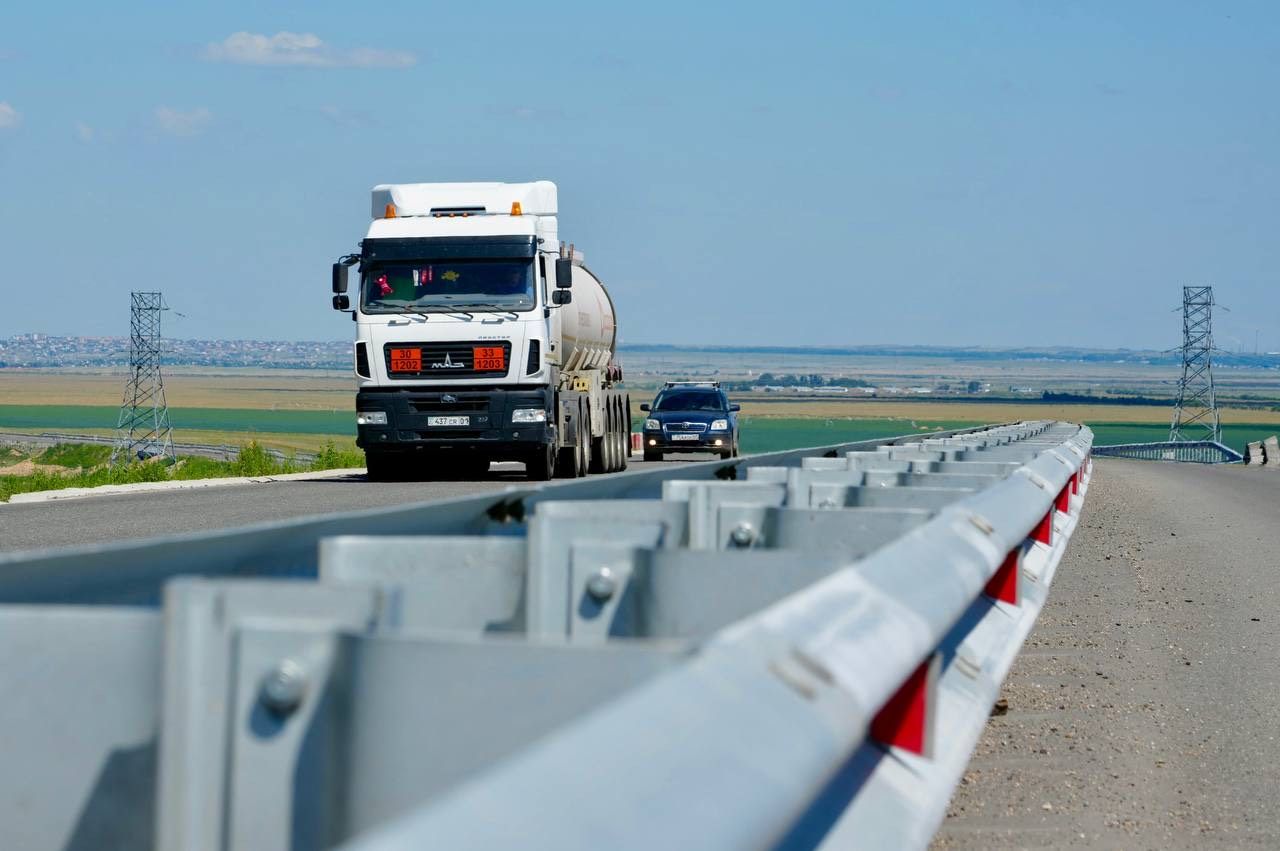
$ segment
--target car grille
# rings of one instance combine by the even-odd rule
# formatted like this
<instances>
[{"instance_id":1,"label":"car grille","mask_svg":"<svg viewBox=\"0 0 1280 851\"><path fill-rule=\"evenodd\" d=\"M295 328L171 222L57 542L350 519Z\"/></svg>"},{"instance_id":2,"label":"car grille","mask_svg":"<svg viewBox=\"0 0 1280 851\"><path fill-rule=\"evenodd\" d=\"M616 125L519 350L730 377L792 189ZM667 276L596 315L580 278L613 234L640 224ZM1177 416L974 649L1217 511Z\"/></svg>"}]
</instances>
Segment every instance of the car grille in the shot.
<instances>
[{"instance_id":1,"label":"car grille","mask_svg":"<svg viewBox=\"0 0 1280 851\"><path fill-rule=\"evenodd\" d=\"M664 429L669 432L673 431L680 432L691 432L702 433L707 431L708 426L706 423L684 422L668 422L664 424Z\"/></svg>"}]
</instances>

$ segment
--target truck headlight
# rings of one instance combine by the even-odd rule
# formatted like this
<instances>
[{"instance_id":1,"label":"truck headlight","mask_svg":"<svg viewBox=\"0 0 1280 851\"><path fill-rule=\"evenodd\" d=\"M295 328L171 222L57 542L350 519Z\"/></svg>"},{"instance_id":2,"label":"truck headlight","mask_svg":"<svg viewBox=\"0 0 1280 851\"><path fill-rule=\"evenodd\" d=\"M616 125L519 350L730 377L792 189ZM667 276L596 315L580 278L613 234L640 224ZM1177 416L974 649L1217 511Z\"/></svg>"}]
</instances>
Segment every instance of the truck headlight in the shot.
<instances>
[{"instance_id":1,"label":"truck headlight","mask_svg":"<svg viewBox=\"0 0 1280 851\"><path fill-rule=\"evenodd\" d=\"M387 425L388 421L387 413L384 411L359 411L357 414L357 425Z\"/></svg>"},{"instance_id":2,"label":"truck headlight","mask_svg":"<svg viewBox=\"0 0 1280 851\"><path fill-rule=\"evenodd\" d=\"M727 430L729 426L727 419L716 419L710 424L710 429L714 431L720 431Z\"/></svg>"},{"instance_id":3,"label":"truck headlight","mask_svg":"<svg viewBox=\"0 0 1280 851\"><path fill-rule=\"evenodd\" d=\"M645 430L655 430L653 431L661 430L661 424L657 419L651 418L646 418L644 425Z\"/></svg>"},{"instance_id":4,"label":"truck headlight","mask_svg":"<svg viewBox=\"0 0 1280 851\"><path fill-rule=\"evenodd\" d=\"M546 422L546 411L543 409L515 409L512 413L512 423L542 423Z\"/></svg>"}]
</instances>

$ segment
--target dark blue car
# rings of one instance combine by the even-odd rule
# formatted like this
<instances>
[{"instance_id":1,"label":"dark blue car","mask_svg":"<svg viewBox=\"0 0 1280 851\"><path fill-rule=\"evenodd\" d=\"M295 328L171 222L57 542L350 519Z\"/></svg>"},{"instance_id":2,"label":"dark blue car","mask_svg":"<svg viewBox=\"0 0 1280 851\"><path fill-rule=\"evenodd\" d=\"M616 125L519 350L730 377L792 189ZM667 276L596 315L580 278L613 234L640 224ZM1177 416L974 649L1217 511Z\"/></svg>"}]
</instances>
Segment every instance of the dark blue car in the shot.
<instances>
[{"instance_id":1,"label":"dark blue car","mask_svg":"<svg viewBox=\"0 0 1280 851\"><path fill-rule=\"evenodd\" d=\"M718 383L689 383L669 382L661 390L651 405L641 405L641 410L647 413L643 431L643 451L645 461L661 461L665 453L692 452L714 452L727 459L739 455L739 434L737 416L740 406L730 402Z\"/></svg>"}]
</instances>

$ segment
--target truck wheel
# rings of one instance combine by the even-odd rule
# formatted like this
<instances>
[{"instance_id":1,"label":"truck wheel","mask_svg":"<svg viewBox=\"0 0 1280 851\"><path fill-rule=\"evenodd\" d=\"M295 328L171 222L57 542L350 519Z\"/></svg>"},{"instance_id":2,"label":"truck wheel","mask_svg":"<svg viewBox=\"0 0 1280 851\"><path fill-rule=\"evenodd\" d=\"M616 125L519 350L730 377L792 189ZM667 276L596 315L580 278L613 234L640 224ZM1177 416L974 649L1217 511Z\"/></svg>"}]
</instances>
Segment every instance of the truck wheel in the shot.
<instances>
[{"instance_id":1,"label":"truck wheel","mask_svg":"<svg viewBox=\"0 0 1280 851\"><path fill-rule=\"evenodd\" d=\"M559 450L557 462L555 466L555 474L557 478L570 479L574 478L578 475L577 446L569 447Z\"/></svg>"},{"instance_id":2,"label":"truck wheel","mask_svg":"<svg viewBox=\"0 0 1280 851\"><path fill-rule=\"evenodd\" d=\"M590 449L588 465L589 467L588 472L592 474L597 474L607 472L606 467L606 460L605 449L606 437L592 438L590 442Z\"/></svg>"},{"instance_id":3,"label":"truck wheel","mask_svg":"<svg viewBox=\"0 0 1280 851\"><path fill-rule=\"evenodd\" d=\"M526 460L526 478L531 481L548 481L555 475L556 469L557 452L553 443L549 443L539 448Z\"/></svg>"},{"instance_id":4,"label":"truck wheel","mask_svg":"<svg viewBox=\"0 0 1280 851\"><path fill-rule=\"evenodd\" d=\"M385 482L395 480L399 471L396 456L391 453L365 450L367 477L369 481Z\"/></svg>"},{"instance_id":5,"label":"truck wheel","mask_svg":"<svg viewBox=\"0 0 1280 851\"><path fill-rule=\"evenodd\" d=\"M589 436L583 438L580 434L580 439L577 448L577 477L586 477L590 471L591 465L591 441Z\"/></svg>"}]
</instances>

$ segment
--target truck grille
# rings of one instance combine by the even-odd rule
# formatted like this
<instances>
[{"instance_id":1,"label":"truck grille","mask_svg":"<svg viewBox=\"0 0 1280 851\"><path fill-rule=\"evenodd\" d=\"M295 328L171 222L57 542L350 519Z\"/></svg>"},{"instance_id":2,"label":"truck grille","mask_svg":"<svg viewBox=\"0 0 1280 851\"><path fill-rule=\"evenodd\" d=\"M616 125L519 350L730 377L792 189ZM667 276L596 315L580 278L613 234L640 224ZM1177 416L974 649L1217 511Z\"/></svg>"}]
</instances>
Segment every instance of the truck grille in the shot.
<instances>
[{"instance_id":1,"label":"truck grille","mask_svg":"<svg viewBox=\"0 0 1280 851\"><path fill-rule=\"evenodd\" d=\"M385 366L388 374L392 379L433 380L445 380L472 377L502 378L509 374L511 362L511 343L507 341L463 341L442 343L438 342L426 343L410 342L385 344L383 353ZM504 369L500 370L476 369L473 360L474 350L481 347L502 349ZM421 369L392 371L392 349L418 349L421 353Z\"/></svg>"},{"instance_id":2,"label":"truck grille","mask_svg":"<svg viewBox=\"0 0 1280 851\"><path fill-rule=\"evenodd\" d=\"M449 402L438 398L410 398L407 403L410 411L416 413L439 414L466 413L479 411L488 412L490 408L490 404L487 398L474 399L463 396L454 396L455 401Z\"/></svg>"}]
</instances>

